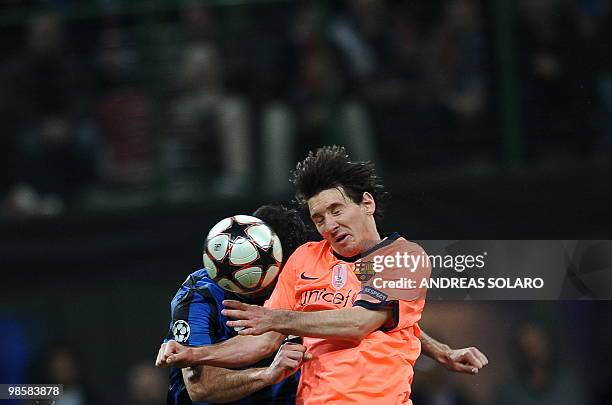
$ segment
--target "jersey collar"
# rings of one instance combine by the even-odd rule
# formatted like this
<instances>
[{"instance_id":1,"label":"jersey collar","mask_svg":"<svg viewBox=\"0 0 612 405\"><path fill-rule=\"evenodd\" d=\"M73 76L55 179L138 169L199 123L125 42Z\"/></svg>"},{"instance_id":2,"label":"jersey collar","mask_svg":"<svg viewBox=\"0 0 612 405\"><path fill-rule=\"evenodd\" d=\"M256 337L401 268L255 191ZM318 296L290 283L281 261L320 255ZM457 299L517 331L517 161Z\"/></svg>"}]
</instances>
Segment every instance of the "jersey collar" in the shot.
<instances>
[{"instance_id":1,"label":"jersey collar","mask_svg":"<svg viewBox=\"0 0 612 405\"><path fill-rule=\"evenodd\" d=\"M399 238L400 236L399 232L395 232L385 238L380 242L376 245L362 253L358 254L354 256L348 257L343 256L332 250L331 251L333 256L340 260L351 263L356 261L371 254L376 251L390 244Z\"/></svg>"}]
</instances>

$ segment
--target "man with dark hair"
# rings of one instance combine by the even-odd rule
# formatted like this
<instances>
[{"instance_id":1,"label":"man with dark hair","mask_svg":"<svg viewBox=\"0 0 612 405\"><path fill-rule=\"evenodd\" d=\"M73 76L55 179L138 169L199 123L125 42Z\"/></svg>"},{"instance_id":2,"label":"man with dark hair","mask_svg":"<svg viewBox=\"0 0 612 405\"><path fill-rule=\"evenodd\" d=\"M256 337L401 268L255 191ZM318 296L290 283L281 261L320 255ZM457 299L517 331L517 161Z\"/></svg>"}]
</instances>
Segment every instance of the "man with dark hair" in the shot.
<instances>
[{"instance_id":1,"label":"man with dark hair","mask_svg":"<svg viewBox=\"0 0 612 405\"><path fill-rule=\"evenodd\" d=\"M342 187L344 194L357 204L363 200L363 193L368 193L376 200L377 207L373 214L375 219L381 219L383 215L383 203L387 196L381 178L376 175L373 162L352 162L346 153L345 148L337 146L319 148L316 153L310 151L306 158L297 164L291 180L296 189L296 199L308 212L308 200L324 190Z\"/></svg>"},{"instance_id":2,"label":"man with dark hair","mask_svg":"<svg viewBox=\"0 0 612 405\"><path fill-rule=\"evenodd\" d=\"M371 164L363 162L351 162L342 147L325 147L312 154L297 165L292 181L297 187L296 197L307 209L323 241L305 243L288 259L270 298L263 308L226 299L223 314L239 320L227 322L229 326L242 328L239 335L262 335L260 339L250 339L250 346L277 342L285 335L303 336L305 345L314 360L302 364L302 374L298 391L298 403L368 403L375 400L385 403L410 403L409 396L414 364L420 352L418 321L424 306L424 296L409 300L389 299L386 295L364 289L352 270L358 260L390 246L400 245L414 255L425 255L418 245L407 241L395 233L383 239L378 232L375 219L380 215L379 202L384 196L383 187ZM230 354L239 359L250 349L243 340L240 344L226 345L224 354L219 350L184 350L173 345L167 348L159 360L175 364L211 364L217 362L232 364ZM430 356L453 370L473 373L487 363L485 356L474 348L455 351L426 336L424 346ZM427 274L428 270L423 264L419 272Z\"/></svg>"},{"instance_id":3,"label":"man with dark hair","mask_svg":"<svg viewBox=\"0 0 612 405\"><path fill-rule=\"evenodd\" d=\"M265 304L265 308L247 305L236 301L224 301L225 315L239 320L227 322L231 326L243 328L239 333L257 335L271 331L302 336L313 361L302 364L302 373L297 395L299 403L369 403L375 401L386 403L409 403L414 364L420 353L418 322L425 304L424 296L411 300L390 299L380 291L365 290L355 273L355 261L391 245L400 245L414 256L424 255L422 248L394 233L383 240L378 231L376 223L378 201L383 194L383 187L371 163L350 161L343 147L320 148L297 165L292 181L296 187L296 197L307 209L311 219L323 240L302 245L289 259L270 298ZM417 271L427 276L430 270L422 265Z\"/></svg>"}]
</instances>

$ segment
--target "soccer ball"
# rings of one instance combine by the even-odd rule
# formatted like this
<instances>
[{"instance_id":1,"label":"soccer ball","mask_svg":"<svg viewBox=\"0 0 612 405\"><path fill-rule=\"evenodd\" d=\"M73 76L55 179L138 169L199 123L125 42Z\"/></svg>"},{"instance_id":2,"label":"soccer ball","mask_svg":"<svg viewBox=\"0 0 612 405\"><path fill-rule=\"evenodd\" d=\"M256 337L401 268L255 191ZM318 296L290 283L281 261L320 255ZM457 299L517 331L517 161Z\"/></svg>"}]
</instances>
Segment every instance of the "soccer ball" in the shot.
<instances>
[{"instance_id":1,"label":"soccer ball","mask_svg":"<svg viewBox=\"0 0 612 405\"><path fill-rule=\"evenodd\" d=\"M204 243L203 262L210 277L222 288L232 292L247 295L257 293L271 284L278 274L282 260L282 249L280 240L273 230L260 219L245 215L236 215L222 220L212 227Z\"/></svg>"}]
</instances>

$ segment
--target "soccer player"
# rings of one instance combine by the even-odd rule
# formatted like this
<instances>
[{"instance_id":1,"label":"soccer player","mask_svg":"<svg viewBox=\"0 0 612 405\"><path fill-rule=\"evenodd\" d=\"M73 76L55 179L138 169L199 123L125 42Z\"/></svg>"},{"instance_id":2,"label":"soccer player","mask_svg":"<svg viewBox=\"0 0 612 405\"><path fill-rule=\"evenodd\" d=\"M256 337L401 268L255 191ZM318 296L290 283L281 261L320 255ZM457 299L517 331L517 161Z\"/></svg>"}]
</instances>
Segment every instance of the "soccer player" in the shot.
<instances>
[{"instance_id":1,"label":"soccer player","mask_svg":"<svg viewBox=\"0 0 612 405\"><path fill-rule=\"evenodd\" d=\"M210 366L198 366L186 368L172 368L170 374L170 386L168 394L167 403L171 405L201 404L211 402L233 402L239 404L294 404L299 376L293 375L297 371L304 357L305 347L300 344L286 343L281 347L273 361L262 361L251 368L243 370L232 370ZM205 346L226 340L236 335L234 329L226 325L227 320L221 313L223 300L228 298L255 303L261 303L269 296L271 288L256 296L240 297L222 289L209 278L205 268L191 274L181 286L171 303L172 320L167 340L173 339L189 346ZM259 207L253 214L267 223L278 234L285 255L289 256L295 249L306 241L306 227L296 211L277 206L268 206ZM250 361L248 354L244 359L250 363L255 363L261 357L262 351L251 351L250 354L258 356ZM273 350L266 350L263 355L273 354Z\"/></svg>"},{"instance_id":2,"label":"soccer player","mask_svg":"<svg viewBox=\"0 0 612 405\"><path fill-rule=\"evenodd\" d=\"M371 164L350 161L343 148L328 147L309 154L306 159L297 165L293 180L298 201L304 205L323 241L304 244L290 257L269 300L261 307L230 300L225 300L223 314L236 320L227 322L229 326L242 328L240 335L258 335L269 332L304 336L304 344L313 357L312 361L303 364L298 394L298 403L311 404L328 403L409 403L414 365L420 353L419 329L418 325L425 303L424 296L409 300L391 299L384 293L371 288L367 291L354 273L354 263L363 257L382 252L395 245L415 256L425 256L421 247L404 239L396 232L383 240L375 224L382 208L383 187ZM430 268L422 262L416 273L428 278Z\"/></svg>"},{"instance_id":3,"label":"soccer player","mask_svg":"<svg viewBox=\"0 0 612 405\"><path fill-rule=\"evenodd\" d=\"M307 337L303 342L314 359L303 364L297 403L344 402L366 403L373 400L408 404L414 364L421 350L418 325L425 299L401 300L380 299L380 295L361 291L361 285L352 271L353 263L363 256L396 243L408 246L413 255L422 255L424 251L417 245L406 241L396 233L382 240L375 224L380 212L380 199L383 190L371 164L350 161L342 147L328 147L311 154L298 165L293 179L297 189L297 196L304 204L324 241L304 244L287 261L272 295L263 308L231 300L225 301L226 309L222 313L239 320L227 322L231 326L244 328L239 335L262 335L259 337L241 336L204 350L184 350L172 342L161 349L157 363L237 365L249 351L276 345L284 335L291 334ZM487 359L475 348L454 351L426 336L423 346L433 358L455 371L474 372L486 365ZM363 247L369 240L368 253Z\"/></svg>"}]
</instances>

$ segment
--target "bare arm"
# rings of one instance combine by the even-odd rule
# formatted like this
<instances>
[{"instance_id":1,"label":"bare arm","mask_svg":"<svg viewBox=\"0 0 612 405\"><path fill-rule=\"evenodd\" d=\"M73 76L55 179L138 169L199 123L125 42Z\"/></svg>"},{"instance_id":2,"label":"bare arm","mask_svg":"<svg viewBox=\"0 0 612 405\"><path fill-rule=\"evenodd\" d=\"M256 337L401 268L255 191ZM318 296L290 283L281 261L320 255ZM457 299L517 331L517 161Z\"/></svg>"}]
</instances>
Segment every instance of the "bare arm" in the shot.
<instances>
[{"instance_id":1,"label":"bare arm","mask_svg":"<svg viewBox=\"0 0 612 405\"><path fill-rule=\"evenodd\" d=\"M266 368L259 368L243 370L233 370L222 368L207 366L195 366L197 367L182 368L183 378L190 397L193 402L215 402L219 403L236 401L271 384L269 378L266 374Z\"/></svg>"},{"instance_id":2,"label":"bare arm","mask_svg":"<svg viewBox=\"0 0 612 405\"><path fill-rule=\"evenodd\" d=\"M294 335L310 337L344 339L357 342L389 321L392 316L391 311L386 309L376 310L370 310L358 306L349 308L311 312L303 312L275 309L271 309L230 300L226 300L223 305L227 308L221 312L226 316L238 319L227 323L231 327L244 327L238 334L245 335L258 335L270 331L274 331L287 335Z\"/></svg>"},{"instance_id":3,"label":"bare arm","mask_svg":"<svg viewBox=\"0 0 612 405\"><path fill-rule=\"evenodd\" d=\"M421 349L422 353L431 358L437 362L443 364L448 355L451 350L449 346L438 341L426 334L424 330L421 331L419 338L421 342Z\"/></svg>"},{"instance_id":4,"label":"bare arm","mask_svg":"<svg viewBox=\"0 0 612 405\"><path fill-rule=\"evenodd\" d=\"M194 347L184 346L174 341L170 341L161 345L156 362L157 367L175 367L180 368L201 365L230 368L234 368L247 366L269 356L276 351L285 337L277 332L270 332L259 336L237 336L223 342L208 346Z\"/></svg>"},{"instance_id":5,"label":"bare arm","mask_svg":"<svg viewBox=\"0 0 612 405\"><path fill-rule=\"evenodd\" d=\"M477 374L479 370L488 364L488 359L481 351L474 347L459 349L452 349L447 345L440 342L425 333L425 331L421 330L420 338L422 349L422 353L433 359L451 371L473 374Z\"/></svg>"},{"instance_id":6,"label":"bare arm","mask_svg":"<svg viewBox=\"0 0 612 405\"><path fill-rule=\"evenodd\" d=\"M195 402L210 402L219 403L236 401L265 387L276 383L296 372L305 356L306 347L296 344L285 344L281 348L270 366L265 368L256 368L244 370L236 370L207 366L199 366L182 369L183 378L191 400Z\"/></svg>"},{"instance_id":7,"label":"bare arm","mask_svg":"<svg viewBox=\"0 0 612 405\"><path fill-rule=\"evenodd\" d=\"M273 354L280 346L285 336L275 332L271 332L260 336L237 336L217 344L198 348L200 352L197 360L197 364L205 364L220 367L236 368L250 365Z\"/></svg>"}]
</instances>

